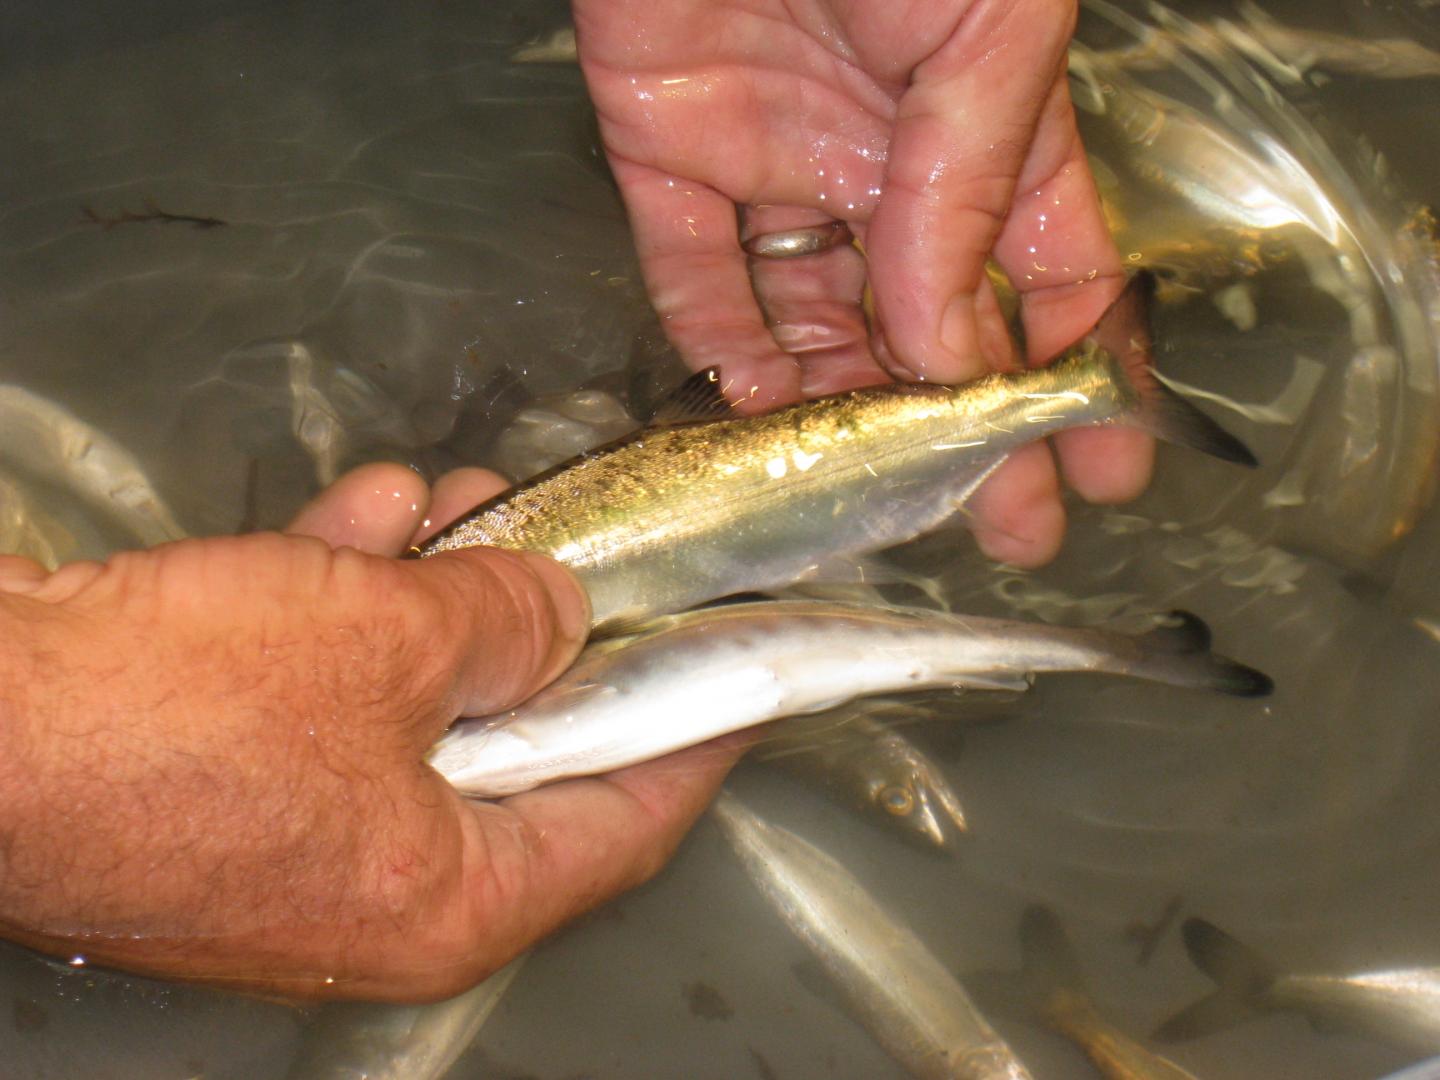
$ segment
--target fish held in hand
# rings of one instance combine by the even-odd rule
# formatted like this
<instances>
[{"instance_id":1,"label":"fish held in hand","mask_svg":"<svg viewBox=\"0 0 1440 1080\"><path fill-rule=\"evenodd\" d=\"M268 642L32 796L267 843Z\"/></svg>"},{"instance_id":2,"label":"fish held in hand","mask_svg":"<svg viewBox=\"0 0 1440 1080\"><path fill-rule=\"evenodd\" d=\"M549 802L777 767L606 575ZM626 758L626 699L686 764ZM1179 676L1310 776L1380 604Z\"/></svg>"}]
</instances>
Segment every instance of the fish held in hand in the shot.
<instances>
[{"instance_id":1,"label":"fish held in hand","mask_svg":"<svg viewBox=\"0 0 1440 1080\"><path fill-rule=\"evenodd\" d=\"M764 821L735 797L724 792L711 809L745 869L795 933L810 948L840 990L855 1018L915 1077L939 1080L1026 1080L1032 1075L974 1005L964 988L911 931L888 913L843 866L824 852L789 831Z\"/></svg>"},{"instance_id":2,"label":"fish held in hand","mask_svg":"<svg viewBox=\"0 0 1440 1080\"><path fill-rule=\"evenodd\" d=\"M928 610L810 601L760 601L701 610L658 619L640 634L593 643L561 677L510 712L457 722L432 750L429 762L461 792L482 797L504 796L562 779L612 771L766 721L829 709L861 696L945 687L1023 690L1039 672L1101 672L1246 696L1268 694L1272 684L1265 675L1209 651L1209 630L1195 616L1175 614L1176 623L1140 635L948 614Z\"/></svg>"},{"instance_id":3,"label":"fish held in hand","mask_svg":"<svg viewBox=\"0 0 1440 1080\"><path fill-rule=\"evenodd\" d=\"M1440 967L1398 969L1350 974L1289 974L1280 972L1246 946L1206 920L1191 917L1182 926L1182 937L1193 963L1217 983L1216 991L1166 1020L1156 1032L1156 1039L1181 1042L1220 1030L1271 1011L1292 1010L1305 1014L1318 1029L1339 1029L1367 1035L1421 1054L1440 1054Z\"/></svg>"},{"instance_id":4,"label":"fish held in hand","mask_svg":"<svg viewBox=\"0 0 1440 1080\"><path fill-rule=\"evenodd\" d=\"M724 394L744 397L744 388L726 387L714 368L694 376L650 427L550 470L480 506L417 549L421 558L477 544L540 551L569 566L590 593L595 627L630 624L655 614L683 610L716 598L826 577L826 570L929 532L965 505L987 477L1017 448L1070 427L1128 425L1233 462L1254 465L1248 449L1154 377L1146 312L1151 279L1137 275L1089 335L1049 367L989 376L953 387L930 384L887 385L845 392L754 416L735 415Z\"/></svg>"}]
</instances>

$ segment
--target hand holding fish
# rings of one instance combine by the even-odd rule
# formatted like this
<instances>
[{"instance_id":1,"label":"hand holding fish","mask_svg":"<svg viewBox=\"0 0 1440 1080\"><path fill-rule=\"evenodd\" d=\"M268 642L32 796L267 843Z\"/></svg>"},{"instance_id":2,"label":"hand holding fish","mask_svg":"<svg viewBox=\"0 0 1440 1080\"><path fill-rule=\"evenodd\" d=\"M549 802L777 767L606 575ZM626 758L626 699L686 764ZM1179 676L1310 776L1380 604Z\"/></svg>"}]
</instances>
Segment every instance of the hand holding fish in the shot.
<instances>
[{"instance_id":1,"label":"hand holding fish","mask_svg":"<svg viewBox=\"0 0 1440 1080\"><path fill-rule=\"evenodd\" d=\"M695 369L718 364L739 407L754 410L886 380L887 374L950 384L1013 365L1012 347L984 268L991 253L1020 291L1029 361L1047 360L1084 333L1122 289L1120 261L1105 227L1067 92L1066 47L1077 15L1071 0L948 0L942 3L575 0L579 52L607 150L633 224L652 300L679 350ZM1046 562L1058 548L1064 527L1057 472L1046 446L1035 445L1016 453L969 506L978 539L987 555L1027 566ZM1152 443L1140 431L1079 429L1055 436L1065 478L1081 495L1098 502L1122 501L1137 495L1149 478ZM747 237L842 221L864 242L875 307L873 335L860 301L866 283L867 260L847 243L799 258L746 260L735 207L742 207Z\"/></svg>"},{"instance_id":2,"label":"hand holding fish","mask_svg":"<svg viewBox=\"0 0 1440 1080\"><path fill-rule=\"evenodd\" d=\"M459 992L574 915L653 874L710 797L741 746L712 745L598 779L565 784L494 803L469 803L423 763L424 754L455 717L502 708L524 699L571 663L588 629L588 606L569 574L544 557L488 550L416 562L389 559L425 533L425 511L440 522L500 486L494 476L467 469L442 480L431 494L410 470L382 464L350 473L298 515L289 533L183 541L48 573L30 560L0 556L0 623L6 697L0 704L0 934L48 952L151 974L285 994L417 1000Z\"/></svg>"}]
</instances>

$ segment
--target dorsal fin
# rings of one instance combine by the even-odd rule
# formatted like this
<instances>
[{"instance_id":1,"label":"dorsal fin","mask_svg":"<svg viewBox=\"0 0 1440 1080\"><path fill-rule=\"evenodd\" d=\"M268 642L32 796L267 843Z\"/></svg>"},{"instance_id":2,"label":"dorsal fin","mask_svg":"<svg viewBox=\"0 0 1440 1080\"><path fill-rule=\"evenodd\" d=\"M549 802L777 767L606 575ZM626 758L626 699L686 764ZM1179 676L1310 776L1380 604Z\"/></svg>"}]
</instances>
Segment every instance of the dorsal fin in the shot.
<instances>
[{"instance_id":1,"label":"dorsal fin","mask_svg":"<svg viewBox=\"0 0 1440 1080\"><path fill-rule=\"evenodd\" d=\"M669 426L686 423L719 419L730 416L732 407L725 397L718 366L711 366L693 374L659 400L648 426Z\"/></svg>"}]
</instances>

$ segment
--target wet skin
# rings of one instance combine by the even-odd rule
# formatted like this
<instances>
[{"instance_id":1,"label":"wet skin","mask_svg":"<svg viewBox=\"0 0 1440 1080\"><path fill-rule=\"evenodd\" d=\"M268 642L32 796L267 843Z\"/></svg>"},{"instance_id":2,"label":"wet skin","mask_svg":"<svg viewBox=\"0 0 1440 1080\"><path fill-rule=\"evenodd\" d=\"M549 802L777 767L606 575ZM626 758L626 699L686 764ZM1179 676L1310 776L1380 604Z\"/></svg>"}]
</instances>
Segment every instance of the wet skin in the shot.
<instances>
[{"instance_id":1,"label":"wet skin","mask_svg":"<svg viewBox=\"0 0 1440 1080\"><path fill-rule=\"evenodd\" d=\"M1121 290L1121 262L1109 239L1074 120L1064 70L1077 5L1065 0L903 0L899 3L678 0L576 0L578 50L612 167L630 213L647 285L668 333L693 368L720 365L743 409L757 409L898 377L955 383L1012 364L1012 349L983 266L991 252L1020 290L1029 362L1046 360L1080 337ZM1030 567L1054 556L1065 528L1057 470L1047 446L1020 450L981 492L971 519L981 546L990 556ZM1064 477L1083 497L1103 503L1138 495L1149 477L1152 444L1134 431L1071 431L1054 439ZM868 263L846 245L796 259L746 260L741 241L833 219L842 219L865 244L878 325L868 329L861 305Z\"/></svg>"},{"instance_id":2,"label":"wet skin","mask_svg":"<svg viewBox=\"0 0 1440 1080\"><path fill-rule=\"evenodd\" d=\"M287 995L422 1000L458 993L573 916L654 874L705 805L744 743L716 743L610 775L490 803L466 802L422 761L428 748L456 716L517 703L568 665L581 643L589 610L567 571L540 557L484 550L418 562L393 559L417 537L499 486L498 478L470 469L442 480L432 494L409 469L367 466L341 479L299 515L287 533L184 541L49 572L29 560L0 556L0 865L0 934L45 951L149 974Z\"/></svg>"}]
</instances>

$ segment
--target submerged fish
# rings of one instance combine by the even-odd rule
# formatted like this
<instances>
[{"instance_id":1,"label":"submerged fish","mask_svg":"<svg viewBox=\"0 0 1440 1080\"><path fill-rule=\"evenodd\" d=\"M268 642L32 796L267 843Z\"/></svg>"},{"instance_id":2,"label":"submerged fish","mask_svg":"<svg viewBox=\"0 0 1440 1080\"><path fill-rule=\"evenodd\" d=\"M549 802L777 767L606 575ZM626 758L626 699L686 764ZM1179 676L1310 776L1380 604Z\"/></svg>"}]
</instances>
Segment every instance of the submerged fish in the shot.
<instances>
[{"instance_id":1,"label":"submerged fish","mask_svg":"<svg viewBox=\"0 0 1440 1080\"><path fill-rule=\"evenodd\" d=\"M92 510L146 547L182 538L187 534L138 461L124 446L62 406L18 385L0 385L0 462L17 467L82 499Z\"/></svg>"},{"instance_id":2,"label":"submerged fish","mask_svg":"<svg viewBox=\"0 0 1440 1080\"><path fill-rule=\"evenodd\" d=\"M448 1000L420 1006L398 1006L344 1002L327 1005L310 1031L288 1074L291 1080L436 1080L445 1074L476 1037L528 956L523 954L473 988Z\"/></svg>"},{"instance_id":3,"label":"submerged fish","mask_svg":"<svg viewBox=\"0 0 1440 1080\"><path fill-rule=\"evenodd\" d=\"M953 833L966 831L967 824L961 801L938 764L887 720L929 716L929 711L898 701L879 699L859 701L818 715L790 718L778 723L752 756L818 782L827 794L871 818L936 847L947 847Z\"/></svg>"},{"instance_id":4,"label":"submerged fish","mask_svg":"<svg viewBox=\"0 0 1440 1080\"><path fill-rule=\"evenodd\" d=\"M0 471L0 554L16 555L32 559L51 570L76 556L78 545L75 536L40 505L40 500L30 495L24 484Z\"/></svg>"},{"instance_id":5,"label":"submerged fish","mask_svg":"<svg viewBox=\"0 0 1440 1080\"><path fill-rule=\"evenodd\" d=\"M431 752L430 763L460 791L479 796L504 796L556 780L611 771L765 721L827 709L862 695L943 687L1024 690L1036 672L1092 671L1251 696L1270 692L1267 676L1208 651L1209 631L1196 617L1177 613L1178 623L1135 636L1092 628L1070 628L907 609L801 601L764 601L737 604L661 618L640 634L591 644L562 676L511 712L457 722Z\"/></svg>"},{"instance_id":6,"label":"submerged fish","mask_svg":"<svg viewBox=\"0 0 1440 1080\"><path fill-rule=\"evenodd\" d=\"M509 55L509 62L523 64L571 64L579 62L574 26L563 26L552 31L547 35L515 48Z\"/></svg>"},{"instance_id":7,"label":"submerged fish","mask_svg":"<svg viewBox=\"0 0 1440 1080\"><path fill-rule=\"evenodd\" d=\"M1318 1029L1340 1029L1365 1034L1419 1053L1440 1053L1440 967L1403 969L1340 975L1282 974L1254 952L1206 920L1190 918L1181 928L1187 951L1195 964L1218 984L1216 991L1166 1020L1157 1031L1155 1037L1174 1042L1198 1037L1274 1010L1294 1010L1304 1013Z\"/></svg>"},{"instance_id":8,"label":"submerged fish","mask_svg":"<svg viewBox=\"0 0 1440 1080\"><path fill-rule=\"evenodd\" d=\"M1101 1015L1085 988L1071 943L1053 910L1037 905L1025 910L1020 924L1020 940L1024 962L1022 978L1031 1007L1048 1026L1077 1044L1103 1075L1113 1080L1195 1080L1192 1074L1174 1063L1152 1052L1119 1030Z\"/></svg>"},{"instance_id":9,"label":"submerged fish","mask_svg":"<svg viewBox=\"0 0 1440 1080\"><path fill-rule=\"evenodd\" d=\"M711 809L749 875L818 959L840 990L857 1020L915 1077L957 1080L1022 1080L1031 1074L975 1007L963 987L908 928L896 921L841 864L803 839L758 817L734 796L723 793Z\"/></svg>"},{"instance_id":10,"label":"submerged fish","mask_svg":"<svg viewBox=\"0 0 1440 1080\"><path fill-rule=\"evenodd\" d=\"M961 509L987 476L1016 448L1061 430L1097 424L1125 424L1239 463L1255 463L1247 449L1152 376L1145 313L1149 278L1137 277L1086 338L1048 368L993 375L954 387L927 384L889 385L841 393L758 416L734 416L714 368L693 377L655 425L558 467L482 505L419 548L421 557L479 544L537 550L568 564L590 592L595 626L604 626L691 607L717 597L789 584L919 536Z\"/></svg>"},{"instance_id":11,"label":"submerged fish","mask_svg":"<svg viewBox=\"0 0 1440 1080\"><path fill-rule=\"evenodd\" d=\"M1222 40L1283 83L1300 83L1311 70L1378 79L1408 79L1440 76L1440 53L1410 38L1372 38L1286 25L1250 0L1237 0L1236 9L1240 22L1221 18L1207 24L1171 19L1164 25L1150 26L1136 43L1100 53L1108 62L1131 70L1154 71L1174 68L1177 55L1187 49L1204 53L1213 49L1212 39Z\"/></svg>"}]
</instances>

